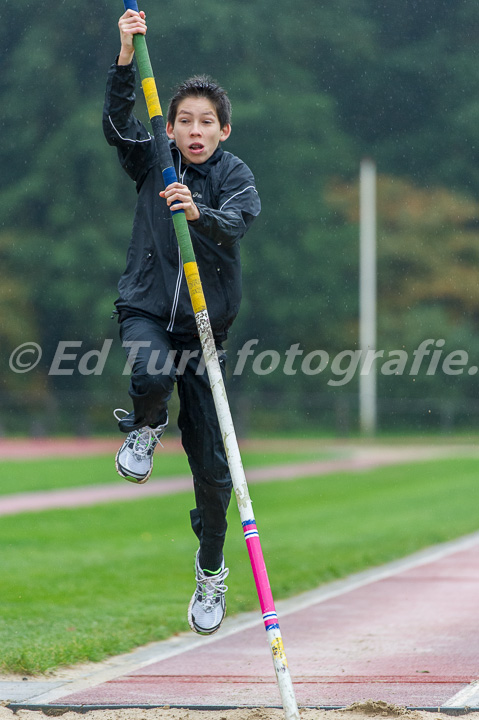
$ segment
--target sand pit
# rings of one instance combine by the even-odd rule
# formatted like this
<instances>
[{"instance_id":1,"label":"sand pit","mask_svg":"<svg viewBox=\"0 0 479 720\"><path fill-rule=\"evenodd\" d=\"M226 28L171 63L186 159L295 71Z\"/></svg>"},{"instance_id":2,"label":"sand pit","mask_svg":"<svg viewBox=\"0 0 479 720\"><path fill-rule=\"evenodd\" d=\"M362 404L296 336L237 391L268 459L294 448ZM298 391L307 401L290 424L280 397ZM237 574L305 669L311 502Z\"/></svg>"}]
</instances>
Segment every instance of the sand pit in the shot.
<instances>
[{"instance_id":1,"label":"sand pit","mask_svg":"<svg viewBox=\"0 0 479 720\"><path fill-rule=\"evenodd\" d=\"M284 720L283 710L266 708L222 710L198 710L163 708L142 709L132 708L126 709L89 711L85 713L68 712L61 714L62 720L117 720ZM366 720L370 718L400 718L404 720L450 720L450 715L433 712L412 710L379 701L368 700L363 702L357 702L344 709L336 710L304 709L300 710L300 720ZM15 713L3 705L0 709L0 720L45 720L45 714L39 711L19 710Z\"/></svg>"}]
</instances>

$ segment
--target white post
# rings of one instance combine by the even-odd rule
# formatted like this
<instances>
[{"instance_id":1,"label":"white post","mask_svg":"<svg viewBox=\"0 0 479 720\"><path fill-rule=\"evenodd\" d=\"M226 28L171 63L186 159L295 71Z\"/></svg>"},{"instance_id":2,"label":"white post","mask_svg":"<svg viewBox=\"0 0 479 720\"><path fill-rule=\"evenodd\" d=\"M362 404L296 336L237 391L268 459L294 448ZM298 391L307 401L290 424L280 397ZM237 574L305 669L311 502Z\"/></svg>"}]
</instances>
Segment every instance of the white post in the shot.
<instances>
[{"instance_id":1,"label":"white post","mask_svg":"<svg viewBox=\"0 0 479 720\"><path fill-rule=\"evenodd\" d=\"M359 383L359 399L360 427L362 434L373 435L376 430L377 417L376 402L376 362L367 362L368 354L371 359L376 349L376 165L371 159L362 159L360 167L360 240L359 323L359 335L361 355L361 369L366 361L364 373L360 372Z\"/></svg>"}]
</instances>

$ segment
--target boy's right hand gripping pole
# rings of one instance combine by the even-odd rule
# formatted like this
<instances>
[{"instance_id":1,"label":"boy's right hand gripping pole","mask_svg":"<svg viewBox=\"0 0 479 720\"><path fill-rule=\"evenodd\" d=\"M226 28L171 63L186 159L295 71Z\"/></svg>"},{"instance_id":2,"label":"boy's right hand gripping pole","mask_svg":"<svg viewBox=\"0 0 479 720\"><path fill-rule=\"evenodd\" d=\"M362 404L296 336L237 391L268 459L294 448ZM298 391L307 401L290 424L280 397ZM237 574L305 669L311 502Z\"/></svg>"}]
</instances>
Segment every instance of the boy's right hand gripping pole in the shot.
<instances>
[{"instance_id":1,"label":"boy's right hand gripping pole","mask_svg":"<svg viewBox=\"0 0 479 720\"><path fill-rule=\"evenodd\" d=\"M172 205L172 216L196 322L232 480L261 609L265 628L270 647L286 720L299 720L299 714L266 568L241 457L217 354L216 347L186 218L183 210L175 211ZM165 186L177 180L163 117L144 35L138 33L134 38L135 55L140 75ZM125 10L131 9L138 13L137 0L124 0Z\"/></svg>"}]
</instances>

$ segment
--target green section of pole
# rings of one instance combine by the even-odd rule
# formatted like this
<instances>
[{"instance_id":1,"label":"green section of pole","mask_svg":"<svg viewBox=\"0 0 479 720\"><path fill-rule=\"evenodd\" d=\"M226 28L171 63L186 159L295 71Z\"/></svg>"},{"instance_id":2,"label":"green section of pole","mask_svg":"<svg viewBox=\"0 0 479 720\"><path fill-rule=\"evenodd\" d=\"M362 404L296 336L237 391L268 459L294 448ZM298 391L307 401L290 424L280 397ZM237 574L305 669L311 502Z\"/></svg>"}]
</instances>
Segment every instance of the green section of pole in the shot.
<instances>
[{"instance_id":1,"label":"green section of pole","mask_svg":"<svg viewBox=\"0 0 479 720\"><path fill-rule=\"evenodd\" d=\"M145 35L140 34L136 34L133 40L136 60L141 79L153 77L153 72L147 47Z\"/></svg>"},{"instance_id":2,"label":"green section of pole","mask_svg":"<svg viewBox=\"0 0 479 720\"><path fill-rule=\"evenodd\" d=\"M173 212L173 221L178 242L180 249L183 264L190 262L196 262L195 256L188 225L184 212Z\"/></svg>"},{"instance_id":3,"label":"green section of pole","mask_svg":"<svg viewBox=\"0 0 479 720\"><path fill-rule=\"evenodd\" d=\"M142 34L138 34L133 37L135 55L149 113L164 180L165 186L178 180L173 165L173 161L166 133L165 123L162 113L145 38ZM188 225L184 211L172 211L172 217L183 263L195 262L195 257Z\"/></svg>"}]
</instances>

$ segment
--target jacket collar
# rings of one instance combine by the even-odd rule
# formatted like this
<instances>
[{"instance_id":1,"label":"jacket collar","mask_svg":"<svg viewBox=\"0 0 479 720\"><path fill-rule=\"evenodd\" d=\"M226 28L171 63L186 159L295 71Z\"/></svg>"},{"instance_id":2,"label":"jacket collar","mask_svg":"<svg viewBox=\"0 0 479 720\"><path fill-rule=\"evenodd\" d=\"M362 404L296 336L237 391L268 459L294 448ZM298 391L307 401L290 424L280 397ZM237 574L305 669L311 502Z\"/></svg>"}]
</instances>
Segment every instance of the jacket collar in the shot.
<instances>
[{"instance_id":1,"label":"jacket collar","mask_svg":"<svg viewBox=\"0 0 479 720\"><path fill-rule=\"evenodd\" d=\"M214 165L219 161L224 151L220 145L210 157L206 162L199 164L190 163L186 167L193 169L201 175L206 176ZM169 141L171 152L174 153L175 160L175 164L181 164L181 154L174 140Z\"/></svg>"}]
</instances>

